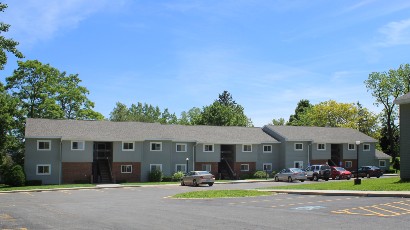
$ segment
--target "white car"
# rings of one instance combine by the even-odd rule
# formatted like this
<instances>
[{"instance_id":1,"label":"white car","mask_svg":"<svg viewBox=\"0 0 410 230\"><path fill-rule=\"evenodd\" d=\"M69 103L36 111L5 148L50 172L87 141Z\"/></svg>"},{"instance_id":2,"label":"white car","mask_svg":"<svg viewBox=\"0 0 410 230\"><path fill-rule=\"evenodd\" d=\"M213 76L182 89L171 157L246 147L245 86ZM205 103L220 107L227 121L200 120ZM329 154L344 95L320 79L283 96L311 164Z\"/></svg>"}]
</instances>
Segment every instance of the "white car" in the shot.
<instances>
[{"instance_id":1,"label":"white car","mask_svg":"<svg viewBox=\"0 0 410 230\"><path fill-rule=\"evenodd\" d=\"M189 185L196 186L197 186L201 184L207 184L210 186L214 185L215 179L214 175L213 175L207 171L192 171L190 172L182 178L181 182L181 186Z\"/></svg>"}]
</instances>

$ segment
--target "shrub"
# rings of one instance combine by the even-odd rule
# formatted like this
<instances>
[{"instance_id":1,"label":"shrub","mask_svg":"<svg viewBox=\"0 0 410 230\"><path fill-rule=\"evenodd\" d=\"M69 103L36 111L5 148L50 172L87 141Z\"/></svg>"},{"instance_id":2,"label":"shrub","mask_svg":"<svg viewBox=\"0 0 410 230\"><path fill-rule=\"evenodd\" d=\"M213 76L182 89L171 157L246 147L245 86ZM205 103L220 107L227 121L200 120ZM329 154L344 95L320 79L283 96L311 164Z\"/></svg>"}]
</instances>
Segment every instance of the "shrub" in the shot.
<instances>
[{"instance_id":1,"label":"shrub","mask_svg":"<svg viewBox=\"0 0 410 230\"><path fill-rule=\"evenodd\" d=\"M260 179L268 177L269 179L269 173L268 173L264 171L256 171L253 175L254 178L258 178Z\"/></svg>"},{"instance_id":2,"label":"shrub","mask_svg":"<svg viewBox=\"0 0 410 230\"><path fill-rule=\"evenodd\" d=\"M173 182L174 181L178 181L182 180L182 179L184 175L184 173L180 171L176 172L175 172L172 177Z\"/></svg>"},{"instance_id":3,"label":"shrub","mask_svg":"<svg viewBox=\"0 0 410 230\"><path fill-rule=\"evenodd\" d=\"M4 176L5 184L15 187L24 186L25 182L25 176L22 167L19 165L14 165L10 170L6 172Z\"/></svg>"},{"instance_id":4,"label":"shrub","mask_svg":"<svg viewBox=\"0 0 410 230\"><path fill-rule=\"evenodd\" d=\"M173 181L172 176L165 176L162 178L162 182L169 182Z\"/></svg>"},{"instance_id":5,"label":"shrub","mask_svg":"<svg viewBox=\"0 0 410 230\"><path fill-rule=\"evenodd\" d=\"M25 184L27 185L25 186L41 186L42 184L42 180L27 180Z\"/></svg>"},{"instance_id":6,"label":"shrub","mask_svg":"<svg viewBox=\"0 0 410 230\"><path fill-rule=\"evenodd\" d=\"M251 175L249 174L241 174L240 177L241 181L242 180L250 179L251 177Z\"/></svg>"},{"instance_id":7,"label":"shrub","mask_svg":"<svg viewBox=\"0 0 410 230\"><path fill-rule=\"evenodd\" d=\"M395 158L395 161L393 163L393 167L396 171L399 170L400 170L400 160L397 158Z\"/></svg>"},{"instance_id":8,"label":"shrub","mask_svg":"<svg viewBox=\"0 0 410 230\"><path fill-rule=\"evenodd\" d=\"M163 174L162 171L158 170L154 170L150 172L149 175L149 181L152 182L161 182L163 178Z\"/></svg>"}]
</instances>

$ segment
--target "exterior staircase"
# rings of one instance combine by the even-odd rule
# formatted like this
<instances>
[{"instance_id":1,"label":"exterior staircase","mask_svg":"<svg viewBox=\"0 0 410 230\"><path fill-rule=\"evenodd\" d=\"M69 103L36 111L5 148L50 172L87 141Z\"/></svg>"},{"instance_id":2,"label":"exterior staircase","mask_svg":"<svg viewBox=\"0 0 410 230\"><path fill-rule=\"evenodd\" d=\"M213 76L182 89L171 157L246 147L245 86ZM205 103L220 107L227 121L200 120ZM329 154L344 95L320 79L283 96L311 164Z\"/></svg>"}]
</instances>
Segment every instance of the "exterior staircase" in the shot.
<instances>
[{"instance_id":1,"label":"exterior staircase","mask_svg":"<svg viewBox=\"0 0 410 230\"><path fill-rule=\"evenodd\" d=\"M112 183L111 173L110 170L107 160L98 160L99 176L99 183L105 184Z\"/></svg>"}]
</instances>

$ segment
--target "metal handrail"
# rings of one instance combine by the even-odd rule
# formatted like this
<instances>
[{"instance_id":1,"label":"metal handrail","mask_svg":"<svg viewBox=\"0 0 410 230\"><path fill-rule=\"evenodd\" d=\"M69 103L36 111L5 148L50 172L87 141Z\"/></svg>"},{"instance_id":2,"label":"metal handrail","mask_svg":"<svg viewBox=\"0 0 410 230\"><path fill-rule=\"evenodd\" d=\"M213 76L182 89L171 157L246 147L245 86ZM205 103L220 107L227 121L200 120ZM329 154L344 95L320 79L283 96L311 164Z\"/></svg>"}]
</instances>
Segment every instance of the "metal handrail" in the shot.
<instances>
[{"instance_id":1,"label":"metal handrail","mask_svg":"<svg viewBox=\"0 0 410 230\"><path fill-rule=\"evenodd\" d=\"M231 167L227 160L225 158L223 159L228 166L229 169L232 176L236 176L236 174Z\"/></svg>"}]
</instances>

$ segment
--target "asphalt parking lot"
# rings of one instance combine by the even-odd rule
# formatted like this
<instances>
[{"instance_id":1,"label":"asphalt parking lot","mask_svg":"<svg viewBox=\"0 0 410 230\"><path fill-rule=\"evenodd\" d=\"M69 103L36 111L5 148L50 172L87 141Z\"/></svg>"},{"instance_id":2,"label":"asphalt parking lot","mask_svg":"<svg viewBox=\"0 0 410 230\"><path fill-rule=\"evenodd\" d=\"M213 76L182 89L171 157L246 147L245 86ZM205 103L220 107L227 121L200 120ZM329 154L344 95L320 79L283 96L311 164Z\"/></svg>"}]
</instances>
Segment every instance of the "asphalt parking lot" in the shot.
<instances>
[{"instance_id":1,"label":"asphalt parking lot","mask_svg":"<svg viewBox=\"0 0 410 230\"><path fill-rule=\"evenodd\" d=\"M170 197L178 193L190 191L222 189L247 189L271 186L273 182L260 182L243 184L216 184L212 187L203 186L199 187L192 187L172 185L122 188L92 189L65 191L32 192L0 194L0 223L1 229L291 229L311 229L315 228L326 229L356 229L366 227L366 229L407 229L410 222L410 199L385 197L328 196L308 195L296 195L276 193L271 196L217 199L174 199Z\"/></svg>"}]
</instances>

